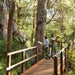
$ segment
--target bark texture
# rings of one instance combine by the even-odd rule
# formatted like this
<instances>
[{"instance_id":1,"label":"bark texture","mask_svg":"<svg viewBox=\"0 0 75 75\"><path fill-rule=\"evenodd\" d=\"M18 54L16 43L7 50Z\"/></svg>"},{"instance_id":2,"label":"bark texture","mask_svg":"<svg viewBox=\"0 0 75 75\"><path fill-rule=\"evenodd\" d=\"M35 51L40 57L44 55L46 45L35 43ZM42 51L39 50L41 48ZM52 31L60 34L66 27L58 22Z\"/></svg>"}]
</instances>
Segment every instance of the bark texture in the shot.
<instances>
[{"instance_id":1,"label":"bark texture","mask_svg":"<svg viewBox=\"0 0 75 75\"><path fill-rule=\"evenodd\" d=\"M0 37L4 36L5 39L7 39L7 31L8 25L9 15L9 11L8 13L9 9L9 6L11 6L10 9L12 7L11 3L12 5L12 1L6 0L0 0L0 19L1 23L3 26L1 30L3 30L2 36L1 34ZM12 26L12 32L16 31L17 29L16 23L17 22L13 21ZM14 16L13 15L13 17L14 17ZM14 18L13 19L14 21ZM1 32L0 31L0 33L1 33Z\"/></svg>"},{"instance_id":2,"label":"bark texture","mask_svg":"<svg viewBox=\"0 0 75 75\"><path fill-rule=\"evenodd\" d=\"M44 42L45 38L44 40L45 34L46 22L47 8L46 9L47 0L38 0L37 11L37 21L36 26L37 24L36 28L36 32L35 41L35 45L38 45L38 41L41 41L44 45Z\"/></svg>"},{"instance_id":3,"label":"bark texture","mask_svg":"<svg viewBox=\"0 0 75 75\"><path fill-rule=\"evenodd\" d=\"M9 16L8 27L7 40L7 53L11 52L11 39L12 33L11 35L12 31L12 23L14 14L15 8L15 3L16 2L12 1L12 8L10 9ZM9 57L7 55L7 67L11 66L9 64ZM6 75L10 75L10 71L7 71Z\"/></svg>"}]
</instances>

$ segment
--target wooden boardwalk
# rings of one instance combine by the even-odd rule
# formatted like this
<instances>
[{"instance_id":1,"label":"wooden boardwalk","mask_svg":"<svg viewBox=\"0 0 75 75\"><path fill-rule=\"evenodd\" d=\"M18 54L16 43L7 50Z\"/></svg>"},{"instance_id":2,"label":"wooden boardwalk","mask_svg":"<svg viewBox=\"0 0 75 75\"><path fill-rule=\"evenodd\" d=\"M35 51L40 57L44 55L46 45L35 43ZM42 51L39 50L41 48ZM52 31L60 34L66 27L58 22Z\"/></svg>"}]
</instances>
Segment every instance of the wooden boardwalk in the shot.
<instances>
[{"instance_id":1,"label":"wooden boardwalk","mask_svg":"<svg viewBox=\"0 0 75 75\"><path fill-rule=\"evenodd\" d=\"M42 50L43 50L42 52L43 56L43 59L39 61L38 60L38 56L40 53L38 51L38 46L31 47L26 49L24 49L17 51L11 52L7 54L9 60L8 63L8 67L6 69L7 75L10 75L12 73L10 71L17 66L21 64L22 64L22 68L20 69L22 69L22 73L19 75L53 75L54 72L55 74L56 75L62 75L63 74L63 70L67 68L67 55L66 54L67 50L69 50L68 46L69 48L69 45L66 46L59 51L56 55L55 54L53 60L52 58L48 59L44 59L44 46ZM22 53L22 61L19 62L15 64L11 65L11 60L12 60L11 56L15 54L17 54L18 53ZM35 57L36 59L36 61L37 63L27 70L25 72L25 62L26 62L31 59ZM33 50L35 49L35 53L37 54L30 56L32 57L30 57L26 59L25 58L25 52L30 50L34 49Z\"/></svg>"},{"instance_id":2,"label":"wooden boardwalk","mask_svg":"<svg viewBox=\"0 0 75 75\"><path fill-rule=\"evenodd\" d=\"M43 59L36 64L34 65L29 69L20 75L52 75L54 71L54 59L50 58L51 59ZM60 64L60 57L56 58L58 59L58 67ZM59 71L59 70L58 69L58 71Z\"/></svg>"}]
</instances>

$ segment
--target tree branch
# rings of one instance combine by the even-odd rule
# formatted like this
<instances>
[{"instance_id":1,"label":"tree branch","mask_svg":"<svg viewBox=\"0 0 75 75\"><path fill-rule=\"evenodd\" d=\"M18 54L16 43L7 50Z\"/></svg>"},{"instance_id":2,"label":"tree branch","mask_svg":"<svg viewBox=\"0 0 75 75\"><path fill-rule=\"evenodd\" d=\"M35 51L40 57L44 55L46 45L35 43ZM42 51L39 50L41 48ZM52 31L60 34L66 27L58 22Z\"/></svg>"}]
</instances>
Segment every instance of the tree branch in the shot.
<instances>
[{"instance_id":1,"label":"tree branch","mask_svg":"<svg viewBox=\"0 0 75 75\"><path fill-rule=\"evenodd\" d=\"M51 7L55 5L54 4L58 1L57 0L53 1L50 5ZM47 6L48 8L49 0L47 0L46 8Z\"/></svg>"},{"instance_id":2,"label":"tree branch","mask_svg":"<svg viewBox=\"0 0 75 75\"><path fill-rule=\"evenodd\" d=\"M52 3L51 7L52 6L54 6L54 4L58 1L56 0Z\"/></svg>"},{"instance_id":3,"label":"tree branch","mask_svg":"<svg viewBox=\"0 0 75 75\"><path fill-rule=\"evenodd\" d=\"M49 2L49 0L47 0L46 8L48 6Z\"/></svg>"},{"instance_id":4,"label":"tree branch","mask_svg":"<svg viewBox=\"0 0 75 75\"><path fill-rule=\"evenodd\" d=\"M56 20L51 20L54 21L59 22L61 21L54 19Z\"/></svg>"},{"instance_id":5,"label":"tree branch","mask_svg":"<svg viewBox=\"0 0 75 75\"><path fill-rule=\"evenodd\" d=\"M48 24L49 24L55 16L57 11L56 10L52 17L48 22L45 23Z\"/></svg>"}]
</instances>

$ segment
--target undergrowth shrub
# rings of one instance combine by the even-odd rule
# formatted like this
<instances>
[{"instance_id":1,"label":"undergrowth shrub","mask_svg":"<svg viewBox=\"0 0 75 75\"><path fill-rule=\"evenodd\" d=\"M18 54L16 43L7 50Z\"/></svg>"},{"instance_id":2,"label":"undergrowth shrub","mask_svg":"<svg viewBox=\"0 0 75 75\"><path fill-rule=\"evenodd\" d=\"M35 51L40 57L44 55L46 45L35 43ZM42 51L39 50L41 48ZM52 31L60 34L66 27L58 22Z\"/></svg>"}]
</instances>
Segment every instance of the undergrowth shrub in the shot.
<instances>
[{"instance_id":1,"label":"undergrowth shrub","mask_svg":"<svg viewBox=\"0 0 75 75\"><path fill-rule=\"evenodd\" d=\"M0 75L6 75L6 69L5 71L6 67L6 60L7 62L6 57L7 45L7 41L5 40L1 40L0 43ZM12 51L11 49L12 53L14 51L20 50L24 48L23 44L18 41L13 40L11 41L12 45ZM22 53L18 54L20 53L17 54L13 56L12 57L12 63L11 61L12 65L21 61L22 60L21 56L22 58ZM11 75L17 75L19 71L20 73L21 71L21 65L18 66L13 69L12 68ZM25 63L25 67L27 67L27 68L31 66L30 63L30 61L28 61ZM25 58L28 58L29 56L26 52L25 54Z\"/></svg>"}]
</instances>

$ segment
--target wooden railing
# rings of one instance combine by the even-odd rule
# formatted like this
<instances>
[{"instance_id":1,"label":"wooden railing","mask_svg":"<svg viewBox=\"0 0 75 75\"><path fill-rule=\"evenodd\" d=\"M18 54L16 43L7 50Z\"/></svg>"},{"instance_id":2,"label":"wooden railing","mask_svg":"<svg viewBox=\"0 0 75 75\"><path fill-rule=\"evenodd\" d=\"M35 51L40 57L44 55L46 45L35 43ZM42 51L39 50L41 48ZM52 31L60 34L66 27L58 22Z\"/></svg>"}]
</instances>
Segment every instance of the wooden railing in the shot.
<instances>
[{"instance_id":1,"label":"wooden railing","mask_svg":"<svg viewBox=\"0 0 75 75\"><path fill-rule=\"evenodd\" d=\"M32 47L25 49L20 50L8 53L7 54L7 55L9 59L8 64L9 64L7 68L6 67L7 75L11 75L11 72L10 71L17 66L21 64L22 64L22 74L25 70L25 62L31 59L36 57L36 64L38 61L38 55L42 53L43 53L43 59L44 57L44 46L42 46L42 49L43 51L39 53L38 50L39 46L36 46ZM66 50L67 46L64 48L58 53L54 56L54 71L55 75L57 75L57 57L60 53L61 55L61 67L63 66L62 61L63 63L62 59L63 61L63 55L62 57L64 49L66 54ZM19 62L15 64L11 65L11 61L12 59L11 60L12 55L19 54L17 53L22 53L22 61ZM30 50L34 49L35 49L35 52L36 54L26 59L25 58L25 52ZM61 42L61 47L62 49L62 44L65 42ZM66 59L65 60L65 65L66 63ZM62 72L62 68L61 69L61 74ZM66 55L64 56L66 57Z\"/></svg>"},{"instance_id":2,"label":"wooden railing","mask_svg":"<svg viewBox=\"0 0 75 75\"><path fill-rule=\"evenodd\" d=\"M38 47L36 46L32 47L26 49L23 49L21 50L8 53L7 55L9 58L9 63L8 61L9 66L6 68L7 74L8 75L12 74L10 73L11 69L12 69L17 66L21 64L22 64L22 74L25 70L25 62L35 57L36 57L36 64L38 61L38 55L42 53L40 53L38 53ZM11 65L11 59L12 61L11 57L12 55L17 54L19 53L22 53L22 61L19 62L13 65ZM25 58L25 52L29 50L33 50L31 49L35 49L36 54L26 59ZM44 47L42 45L42 48L43 52L42 50L43 53L43 58L44 56Z\"/></svg>"},{"instance_id":3,"label":"wooden railing","mask_svg":"<svg viewBox=\"0 0 75 75\"><path fill-rule=\"evenodd\" d=\"M57 53L57 54L53 56L54 60L54 75L58 75L58 69L60 66L60 75L63 75L63 65L64 67L63 63L65 63L65 70L67 66L67 58L66 51L68 51L70 46L69 43L67 46L62 49L61 50L61 51ZM60 56L60 64L58 66L58 64L57 61L58 63L57 57ZM64 54L63 55L63 53L64 53Z\"/></svg>"}]
</instances>

